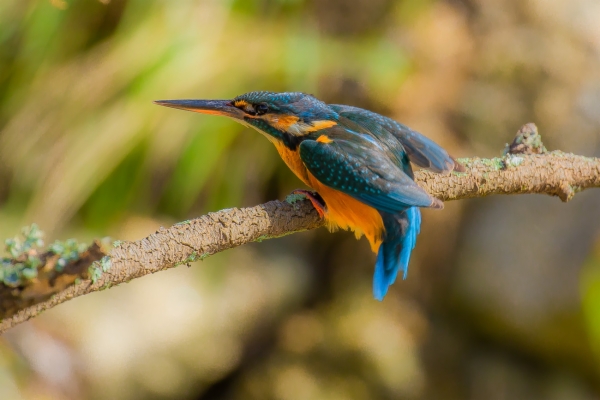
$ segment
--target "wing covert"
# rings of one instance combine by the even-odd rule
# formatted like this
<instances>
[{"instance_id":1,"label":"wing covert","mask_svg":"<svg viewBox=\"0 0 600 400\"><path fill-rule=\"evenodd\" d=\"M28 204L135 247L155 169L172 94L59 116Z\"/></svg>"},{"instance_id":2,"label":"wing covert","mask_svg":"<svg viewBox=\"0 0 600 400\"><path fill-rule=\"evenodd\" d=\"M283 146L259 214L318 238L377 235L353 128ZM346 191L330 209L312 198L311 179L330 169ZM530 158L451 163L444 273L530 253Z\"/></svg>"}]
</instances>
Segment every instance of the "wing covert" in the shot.
<instances>
[{"instance_id":1,"label":"wing covert","mask_svg":"<svg viewBox=\"0 0 600 400\"><path fill-rule=\"evenodd\" d=\"M439 173L452 171L458 165L450 155L441 147L433 141L425 136L392 119L370 111L355 107L343 105L329 105L332 109L342 116L360 125L366 129L376 134L379 129L383 128L393 135L401 143L409 157L410 161L421 167L426 168Z\"/></svg>"},{"instance_id":2,"label":"wing covert","mask_svg":"<svg viewBox=\"0 0 600 400\"><path fill-rule=\"evenodd\" d=\"M380 149L376 149L363 142L367 140L358 137L351 140L343 139L334 139L327 142L321 142L313 140L306 140L301 143L299 149L300 158L310 173L324 185L347 194L364 203L379 210L391 213L396 213L412 206L441 208L443 203L432 197L420 187L385 155Z\"/></svg>"}]
</instances>

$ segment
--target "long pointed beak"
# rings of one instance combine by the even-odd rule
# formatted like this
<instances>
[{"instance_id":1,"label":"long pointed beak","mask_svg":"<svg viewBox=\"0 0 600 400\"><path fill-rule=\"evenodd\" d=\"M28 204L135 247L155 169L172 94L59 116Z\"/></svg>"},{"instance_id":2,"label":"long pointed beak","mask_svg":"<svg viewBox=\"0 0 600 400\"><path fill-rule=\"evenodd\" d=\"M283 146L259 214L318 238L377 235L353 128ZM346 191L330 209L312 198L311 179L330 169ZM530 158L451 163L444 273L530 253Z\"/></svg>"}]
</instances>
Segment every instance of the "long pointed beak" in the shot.
<instances>
[{"instance_id":1,"label":"long pointed beak","mask_svg":"<svg viewBox=\"0 0 600 400\"><path fill-rule=\"evenodd\" d=\"M157 100L153 103L163 106L190 111L206 114L225 116L239 120L243 119L244 113L243 111L233 106L231 100L206 100L185 99L181 100Z\"/></svg>"}]
</instances>

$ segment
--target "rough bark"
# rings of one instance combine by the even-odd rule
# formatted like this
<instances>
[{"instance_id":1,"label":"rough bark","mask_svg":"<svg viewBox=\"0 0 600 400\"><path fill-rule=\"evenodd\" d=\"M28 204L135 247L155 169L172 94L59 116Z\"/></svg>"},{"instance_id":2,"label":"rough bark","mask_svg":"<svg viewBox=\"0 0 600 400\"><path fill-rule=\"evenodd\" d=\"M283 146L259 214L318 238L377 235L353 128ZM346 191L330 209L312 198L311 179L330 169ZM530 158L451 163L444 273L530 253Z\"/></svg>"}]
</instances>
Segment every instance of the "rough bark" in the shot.
<instances>
[{"instance_id":1,"label":"rough bark","mask_svg":"<svg viewBox=\"0 0 600 400\"><path fill-rule=\"evenodd\" d=\"M96 242L74 262L57 274L52 266L52 253L39 254L42 264L39 271L54 271L42 274L21 287L8 287L0 283L0 333L37 315L41 312L73 298L110 287L155 272L202 259L212 254L244 244L320 227L324 224L308 200L300 200L295 202L275 201L249 208L223 210L162 229L139 241L121 242L110 250ZM488 159L472 158L459 160L466 172L441 175L425 171L416 171L415 180L431 194L445 201L499 194L513 194L536 193L557 196L564 201L570 200L576 192L592 187L600 187L600 159L574 155L557 151L547 153L533 124L527 124L520 130L502 158Z\"/></svg>"},{"instance_id":2,"label":"rough bark","mask_svg":"<svg viewBox=\"0 0 600 400\"><path fill-rule=\"evenodd\" d=\"M498 194L522 194L533 193L557 196L564 201L570 200L575 193L587 188L600 186L600 166L598 158L585 157L556 151L540 155L518 155L508 154L501 158L487 159L473 158L460 160L466 168L467 172L463 174L452 174L447 177L426 171L418 171L414 179L434 196L444 201L455 200Z\"/></svg>"}]
</instances>

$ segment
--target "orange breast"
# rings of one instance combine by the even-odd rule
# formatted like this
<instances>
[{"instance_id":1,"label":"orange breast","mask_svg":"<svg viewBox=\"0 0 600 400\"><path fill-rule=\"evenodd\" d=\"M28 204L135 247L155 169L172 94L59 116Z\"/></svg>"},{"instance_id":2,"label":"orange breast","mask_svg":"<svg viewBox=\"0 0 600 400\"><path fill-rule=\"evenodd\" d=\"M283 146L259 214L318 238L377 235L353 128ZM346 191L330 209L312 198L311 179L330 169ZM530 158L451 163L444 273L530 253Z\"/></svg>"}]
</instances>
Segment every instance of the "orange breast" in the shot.
<instances>
[{"instance_id":1,"label":"orange breast","mask_svg":"<svg viewBox=\"0 0 600 400\"><path fill-rule=\"evenodd\" d=\"M275 145L281 157L289 168L307 185L319 193L327 205L326 221L329 229L333 230L340 228L345 230L349 229L355 232L357 238L364 234L371 246L372 252L377 252L381 243L384 230L382 218L377 210L358 201L350 196L321 184L316 178L309 173L300 158L297 150L290 150L285 145L274 142Z\"/></svg>"},{"instance_id":2,"label":"orange breast","mask_svg":"<svg viewBox=\"0 0 600 400\"><path fill-rule=\"evenodd\" d=\"M283 144L278 142L273 142L275 145L281 157L286 164L294 173L300 179L307 185L311 187L316 190L311 184L308 177L308 172L306 168L301 160L299 156L298 150L291 150Z\"/></svg>"},{"instance_id":3,"label":"orange breast","mask_svg":"<svg viewBox=\"0 0 600 400\"><path fill-rule=\"evenodd\" d=\"M372 251L377 253L381 243L384 230L383 222L381 216L377 210L339 191L330 188L320 183L312 174L308 173L310 184L321 196L327 205L327 212L326 216L328 227L331 231L337 228L354 230L357 239L364 234L371 246Z\"/></svg>"}]
</instances>

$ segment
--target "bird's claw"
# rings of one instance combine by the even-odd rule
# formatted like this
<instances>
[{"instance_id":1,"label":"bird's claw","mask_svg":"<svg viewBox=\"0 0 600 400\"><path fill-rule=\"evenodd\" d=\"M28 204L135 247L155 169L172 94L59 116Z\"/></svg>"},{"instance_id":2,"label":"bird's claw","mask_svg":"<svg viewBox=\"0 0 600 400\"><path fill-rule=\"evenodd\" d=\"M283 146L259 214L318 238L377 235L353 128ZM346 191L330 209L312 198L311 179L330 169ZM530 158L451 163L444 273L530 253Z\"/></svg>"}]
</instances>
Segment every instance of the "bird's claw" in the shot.
<instances>
[{"instance_id":1,"label":"bird's claw","mask_svg":"<svg viewBox=\"0 0 600 400\"><path fill-rule=\"evenodd\" d=\"M324 201L320 195L316 192L311 191L302 189L297 189L291 192L293 193L287 197L293 196L302 196L310 200L313 206L316 210L321 218L325 218L326 209L326 205ZM295 198L291 200L294 202L299 199Z\"/></svg>"}]
</instances>

